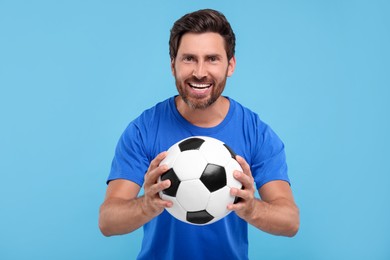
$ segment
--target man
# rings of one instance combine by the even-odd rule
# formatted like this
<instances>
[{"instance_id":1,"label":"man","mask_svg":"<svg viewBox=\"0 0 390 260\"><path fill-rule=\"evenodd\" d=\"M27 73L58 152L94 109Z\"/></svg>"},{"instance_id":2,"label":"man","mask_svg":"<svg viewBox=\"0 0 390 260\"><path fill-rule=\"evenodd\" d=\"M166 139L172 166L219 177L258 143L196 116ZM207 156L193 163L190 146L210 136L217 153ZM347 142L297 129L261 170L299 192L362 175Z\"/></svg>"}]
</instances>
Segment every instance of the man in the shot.
<instances>
[{"instance_id":1,"label":"man","mask_svg":"<svg viewBox=\"0 0 390 260\"><path fill-rule=\"evenodd\" d=\"M145 111L127 127L119 140L108 181L106 198L100 209L99 225L103 234L107 236L129 233L143 226L144 236L139 259L248 259L248 247L247 223L271 234L287 236L295 236L299 226L299 213L290 188L283 144L270 127L261 121L257 115L234 100L222 95L228 77L233 74L236 64L234 53L235 45L235 36L226 18L219 12L207 9L198 11L185 15L176 22L171 30L170 43L171 68L179 95L168 99ZM239 203L228 205L228 209L234 211L224 218L210 225L200 226L189 225L174 218L163 209L172 206L172 202L160 199L158 192L170 186L170 181L157 182L159 176L168 170L166 165L158 166L166 155L166 151L171 145L184 138L196 135L210 136L225 142L240 156L236 158L244 172L234 172L235 178L243 184L243 189L231 188L231 194L240 198ZM255 198L255 187L255 183L261 199ZM144 195L138 195L143 185Z\"/></svg>"}]
</instances>

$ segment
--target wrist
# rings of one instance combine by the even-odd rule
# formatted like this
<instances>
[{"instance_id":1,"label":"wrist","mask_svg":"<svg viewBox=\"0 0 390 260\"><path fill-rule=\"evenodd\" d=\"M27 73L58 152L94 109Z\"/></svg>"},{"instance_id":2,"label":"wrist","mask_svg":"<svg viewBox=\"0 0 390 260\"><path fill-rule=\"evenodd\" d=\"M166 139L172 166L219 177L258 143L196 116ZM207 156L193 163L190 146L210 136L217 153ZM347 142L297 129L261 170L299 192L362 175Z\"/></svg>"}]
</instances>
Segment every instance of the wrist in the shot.
<instances>
[{"instance_id":1,"label":"wrist","mask_svg":"<svg viewBox=\"0 0 390 260\"><path fill-rule=\"evenodd\" d=\"M139 203L139 207L141 210L141 212L142 216L146 217L148 221L153 218L157 216L160 212L159 212L149 203L148 202L146 197L144 196L142 196L137 199Z\"/></svg>"},{"instance_id":2,"label":"wrist","mask_svg":"<svg viewBox=\"0 0 390 260\"><path fill-rule=\"evenodd\" d=\"M245 220L249 223L253 225L257 226L262 216L264 216L267 211L268 205L267 203L259 199L255 198L253 199L253 203L251 203L251 206L246 213Z\"/></svg>"}]
</instances>

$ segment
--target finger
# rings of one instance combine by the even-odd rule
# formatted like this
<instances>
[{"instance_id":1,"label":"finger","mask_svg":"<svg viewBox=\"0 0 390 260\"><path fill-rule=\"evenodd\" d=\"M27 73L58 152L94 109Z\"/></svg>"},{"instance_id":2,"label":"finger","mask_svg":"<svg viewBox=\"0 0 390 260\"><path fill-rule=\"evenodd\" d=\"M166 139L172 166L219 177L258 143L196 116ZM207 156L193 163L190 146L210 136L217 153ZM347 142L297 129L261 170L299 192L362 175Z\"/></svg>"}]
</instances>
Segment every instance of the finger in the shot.
<instances>
[{"instance_id":1,"label":"finger","mask_svg":"<svg viewBox=\"0 0 390 260\"><path fill-rule=\"evenodd\" d=\"M155 196L155 199L153 200L155 204L161 207L172 207L173 203L169 200L164 200L160 198L159 193L160 192L165 189L168 188L171 184L170 180L165 180L165 181L158 183L155 184L151 186L148 192L148 196Z\"/></svg>"},{"instance_id":2,"label":"finger","mask_svg":"<svg viewBox=\"0 0 390 260\"><path fill-rule=\"evenodd\" d=\"M173 206L173 202L169 200L164 200L160 199L157 203L160 207L169 208Z\"/></svg>"},{"instance_id":3,"label":"finger","mask_svg":"<svg viewBox=\"0 0 390 260\"><path fill-rule=\"evenodd\" d=\"M162 204L164 207L168 207L168 208L173 206L173 202L171 200L167 199L166 198L165 196L163 200L161 197Z\"/></svg>"},{"instance_id":4,"label":"finger","mask_svg":"<svg viewBox=\"0 0 390 260\"><path fill-rule=\"evenodd\" d=\"M249 176L242 172L236 170L233 174L236 180L237 180L242 184L244 189L252 188L253 184L253 180L252 176Z\"/></svg>"},{"instance_id":5,"label":"finger","mask_svg":"<svg viewBox=\"0 0 390 260\"><path fill-rule=\"evenodd\" d=\"M244 158L238 155L237 154L236 159L237 161L240 165L243 170L243 172L247 175L251 175L251 172L249 164L248 164Z\"/></svg>"},{"instance_id":6,"label":"finger","mask_svg":"<svg viewBox=\"0 0 390 260\"><path fill-rule=\"evenodd\" d=\"M164 180L166 181L156 183L148 186L146 187L145 185L145 190L144 192L146 197L150 198L154 198L159 197L159 192L166 189L167 188L171 185L170 180Z\"/></svg>"},{"instance_id":7,"label":"finger","mask_svg":"<svg viewBox=\"0 0 390 260\"><path fill-rule=\"evenodd\" d=\"M168 166L166 165L160 165L155 163L159 161L161 162L161 157L165 159L164 154L161 154L157 156L155 160L152 161L147 172L144 177L145 186L146 185L150 185L156 183L159 176L168 171Z\"/></svg>"},{"instance_id":8,"label":"finger","mask_svg":"<svg viewBox=\"0 0 390 260\"><path fill-rule=\"evenodd\" d=\"M245 189L231 188L230 191L231 196L232 196L236 197L235 202L235 204L245 205L247 203L251 201L255 198L255 193L254 195L255 190L253 185L252 184L251 188Z\"/></svg>"},{"instance_id":9,"label":"finger","mask_svg":"<svg viewBox=\"0 0 390 260\"><path fill-rule=\"evenodd\" d=\"M159 177L163 174L168 171L168 167L166 165L162 165L146 173L144 177L144 181L145 189L149 189L155 184L162 183L164 182L158 182Z\"/></svg>"},{"instance_id":10,"label":"finger","mask_svg":"<svg viewBox=\"0 0 390 260\"><path fill-rule=\"evenodd\" d=\"M156 193L156 194L170 187L171 183L172 182L168 179L166 180L161 182L155 183L157 184L152 185L151 190L151 192Z\"/></svg>"},{"instance_id":11,"label":"finger","mask_svg":"<svg viewBox=\"0 0 390 260\"><path fill-rule=\"evenodd\" d=\"M245 206L244 202L241 199L240 201L242 202L232 203L227 205L227 209L233 211L238 211L242 210Z\"/></svg>"},{"instance_id":12,"label":"finger","mask_svg":"<svg viewBox=\"0 0 390 260\"><path fill-rule=\"evenodd\" d=\"M230 193L233 196L240 198L244 200L250 199L251 197L251 192L247 190L239 189L235 188L231 188Z\"/></svg>"},{"instance_id":13,"label":"finger","mask_svg":"<svg viewBox=\"0 0 390 260\"><path fill-rule=\"evenodd\" d=\"M160 153L151 161L151 162L149 166L149 169L147 170L152 170L158 167L161 162L167 155L167 151L165 151Z\"/></svg>"},{"instance_id":14,"label":"finger","mask_svg":"<svg viewBox=\"0 0 390 260\"><path fill-rule=\"evenodd\" d=\"M229 204L227 207L228 210L233 211L239 211L243 209L244 207L245 206L241 203L236 203L238 204Z\"/></svg>"}]
</instances>

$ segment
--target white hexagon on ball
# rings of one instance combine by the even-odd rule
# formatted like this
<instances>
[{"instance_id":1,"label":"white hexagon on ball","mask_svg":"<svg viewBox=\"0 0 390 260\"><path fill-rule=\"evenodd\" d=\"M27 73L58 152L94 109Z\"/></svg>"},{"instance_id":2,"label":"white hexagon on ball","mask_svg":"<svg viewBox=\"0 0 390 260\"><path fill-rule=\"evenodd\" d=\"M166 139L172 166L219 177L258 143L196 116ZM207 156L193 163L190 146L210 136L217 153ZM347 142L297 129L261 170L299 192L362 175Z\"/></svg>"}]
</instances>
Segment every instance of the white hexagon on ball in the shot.
<instances>
[{"instance_id":1,"label":"white hexagon on ball","mask_svg":"<svg viewBox=\"0 0 390 260\"><path fill-rule=\"evenodd\" d=\"M203 183L198 179L194 180L185 181L181 182L176 195L178 201L183 208L187 211L195 211L204 210L206 207L209 199L210 193Z\"/></svg>"},{"instance_id":2,"label":"white hexagon on ball","mask_svg":"<svg viewBox=\"0 0 390 260\"><path fill-rule=\"evenodd\" d=\"M172 168L178 155L180 154L180 150L178 146L171 146L168 150L167 156L164 158L160 164L161 165L166 165L170 168Z\"/></svg>"},{"instance_id":3,"label":"white hexagon on ball","mask_svg":"<svg viewBox=\"0 0 390 260\"><path fill-rule=\"evenodd\" d=\"M173 168L178 177L181 181L188 180L199 179L203 171L207 164L207 162L205 158L200 154L198 150L190 150L192 151L187 151L179 153L177 157L173 166Z\"/></svg>"},{"instance_id":4,"label":"white hexagon on ball","mask_svg":"<svg viewBox=\"0 0 390 260\"><path fill-rule=\"evenodd\" d=\"M186 221L186 217L187 211L183 209L183 208L180 204L175 197L173 197L163 194L161 194L161 198L164 200L170 201L174 203L173 204L172 207L166 209L169 213L173 215L178 219L182 221Z\"/></svg>"},{"instance_id":5,"label":"white hexagon on ball","mask_svg":"<svg viewBox=\"0 0 390 260\"><path fill-rule=\"evenodd\" d=\"M210 197L209 202L206 208L207 212L214 216L222 216L217 218L213 219L213 221L216 221L225 216L231 212L227 209L227 205L233 203L235 199L235 197L230 195L230 187L226 186L224 188L220 189L219 190L212 193L211 193Z\"/></svg>"},{"instance_id":6,"label":"white hexagon on ball","mask_svg":"<svg viewBox=\"0 0 390 260\"><path fill-rule=\"evenodd\" d=\"M216 165L224 166L228 163L231 158L231 155L229 151L224 145L224 143L218 140L210 138L208 138L205 143L203 143L199 150L202 153L209 163L218 164Z\"/></svg>"},{"instance_id":7,"label":"white hexagon on ball","mask_svg":"<svg viewBox=\"0 0 390 260\"><path fill-rule=\"evenodd\" d=\"M233 159L228 163L229 164L225 166L226 172L230 173L232 174L227 174L227 186L236 188L241 189L242 185L237 179L235 179L233 175L235 170L243 172L242 171L242 169L238 162L234 159Z\"/></svg>"}]
</instances>

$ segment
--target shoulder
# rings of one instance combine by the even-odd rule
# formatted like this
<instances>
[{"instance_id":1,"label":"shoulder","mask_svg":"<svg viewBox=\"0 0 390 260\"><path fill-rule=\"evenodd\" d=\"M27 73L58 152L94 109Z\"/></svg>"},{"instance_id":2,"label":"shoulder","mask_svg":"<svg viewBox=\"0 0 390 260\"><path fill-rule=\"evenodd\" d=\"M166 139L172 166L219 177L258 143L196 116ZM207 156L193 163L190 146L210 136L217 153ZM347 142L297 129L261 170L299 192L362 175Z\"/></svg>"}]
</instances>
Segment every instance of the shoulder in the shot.
<instances>
[{"instance_id":1,"label":"shoulder","mask_svg":"<svg viewBox=\"0 0 390 260\"><path fill-rule=\"evenodd\" d=\"M143 111L142 114L135 120L142 121L150 121L160 116L169 114L170 113L166 113L170 110L171 104L173 101L173 97L171 97L167 99L158 103L152 107L149 108Z\"/></svg>"},{"instance_id":2,"label":"shoulder","mask_svg":"<svg viewBox=\"0 0 390 260\"><path fill-rule=\"evenodd\" d=\"M128 124L122 135L122 139L124 143L139 146L151 159L160 152L164 150L166 146L161 146L161 141L168 139L168 138L176 128L174 126L174 122L175 118L173 114L174 99L171 97L145 110L136 118ZM166 136L167 138L161 138Z\"/></svg>"},{"instance_id":3,"label":"shoulder","mask_svg":"<svg viewBox=\"0 0 390 260\"><path fill-rule=\"evenodd\" d=\"M134 128L141 129L145 128L147 129L152 126L157 124L155 123L162 119L161 118L165 116L168 116L172 113L169 113L170 108L173 98L174 97L172 97L158 103L151 107L146 109L137 117L130 122L127 127L126 130L130 128Z\"/></svg>"},{"instance_id":4,"label":"shoulder","mask_svg":"<svg viewBox=\"0 0 390 260\"><path fill-rule=\"evenodd\" d=\"M171 98L169 98L145 110L139 115L131 121L128 124L122 134L121 139L124 143L135 142L143 143L146 139L147 141L150 134L154 135L157 130L154 130L159 121L164 120L160 118L163 115L170 114L165 110L169 109L169 103Z\"/></svg>"},{"instance_id":5,"label":"shoulder","mask_svg":"<svg viewBox=\"0 0 390 260\"><path fill-rule=\"evenodd\" d=\"M255 130L263 132L267 127L269 127L260 117L258 113L253 111L253 110L243 105L239 102L231 98L229 98L231 105L234 110L234 114L236 115L233 117L237 120L241 120L244 122L244 126L252 128Z\"/></svg>"},{"instance_id":6,"label":"shoulder","mask_svg":"<svg viewBox=\"0 0 390 260\"><path fill-rule=\"evenodd\" d=\"M268 123L264 122L260 117L259 114L247 107L232 99L230 99L235 111L233 119L236 130L238 128L242 129L242 133L247 143L250 143L249 147L251 147L251 154L257 153L260 151L264 151L264 149L269 149L265 147L278 147L275 149L282 149L284 145L281 139L271 127Z\"/></svg>"}]
</instances>

